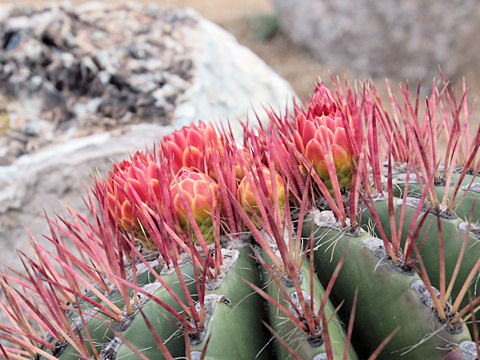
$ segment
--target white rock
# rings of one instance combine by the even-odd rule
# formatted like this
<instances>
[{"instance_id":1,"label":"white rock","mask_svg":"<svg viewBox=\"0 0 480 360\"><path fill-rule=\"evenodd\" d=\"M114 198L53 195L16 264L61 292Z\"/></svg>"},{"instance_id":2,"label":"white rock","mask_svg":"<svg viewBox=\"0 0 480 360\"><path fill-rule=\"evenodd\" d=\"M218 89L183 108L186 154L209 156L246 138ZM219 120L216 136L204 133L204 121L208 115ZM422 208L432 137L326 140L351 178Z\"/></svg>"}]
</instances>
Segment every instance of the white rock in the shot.
<instances>
[{"instance_id":1,"label":"white rock","mask_svg":"<svg viewBox=\"0 0 480 360\"><path fill-rule=\"evenodd\" d=\"M10 209L15 209L19 207L17 199L16 200L17 190L16 184L20 179L20 175L17 167L13 166L0 166L0 213L5 212Z\"/></svg>"},{"instance_id":2,"label":"white rock","mask_svg":"<svg viewBox=\"0 0 480 360\"><path fill-rule=\"evenodd\" d=\"M290 85L270 68L250 50L238 44L234 36L230 34L215 24L202 18L190 8L188 14L198 21L195 27L184 27L185 40L196 68L196 74L193 80L193 84L179 99L181 103L175 110L176 119L174 126L178 129L191 123L192 119L196 120L213 121L221 123L229 120L233 121L233 129L237 134L241 135L241 126L234 121L237 117L244 120L248 116L253 120L255 110L260 116L265 115L262 107L267 105L279 110L284 110L286 105L291 99L294 93Z\"/></svg>"},{"instance_id":3,"label":"white rock","mask_svg":"<svg viewBox=\"0 0 480 360\"><path fill-rule=\"evenodd\" d=\"M104 11L108 9L108 4L103 2L97 1L91 1L80 5L76 7L76 11L80 13L99 12Z\"/></svg>"},{"instance_id":4,"label":"white rock","mask_svg":"<svg viewBox=\"0 0 480 360\"><path fill-rule=\"evenodd\" d=\"M27 237L24 227L27 227L41 241L41 233L47 233L47 229L43 214L44 209L51 217L58 213L65 213L64 204L85 211L81 198L87 185L91 174L97 171L106 174L111 168L112 161L120 161L137 150L141 150L157 141L172 131L171 127L152 124L128 125L123 129L70 140L68 142L51 145L34 154L26 155L19 158L10 166L0 167L0 263L4 266L17 266L17 258L11 255L16 247L26 251L25 241Z\"/></svg>"}]
</instances>

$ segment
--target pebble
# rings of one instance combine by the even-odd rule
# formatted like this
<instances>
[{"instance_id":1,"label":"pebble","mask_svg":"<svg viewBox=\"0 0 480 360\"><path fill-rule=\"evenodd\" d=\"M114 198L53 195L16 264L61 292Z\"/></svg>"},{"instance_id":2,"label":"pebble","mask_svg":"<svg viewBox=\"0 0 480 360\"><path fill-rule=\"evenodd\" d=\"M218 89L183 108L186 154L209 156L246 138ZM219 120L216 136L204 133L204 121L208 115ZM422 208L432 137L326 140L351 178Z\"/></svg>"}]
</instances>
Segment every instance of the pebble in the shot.
<instances>
[{"instance_id":1,"label":"pebble","mask_svg":"<svg viewBox=\"0 0 480 360\"><path fill-rule=\"evenodd\" d=\"M69 68L71 68L75 60L75 57L70 53L66 52L62 52L60 55L60 57L62 61L64 67L68 69Z\"/></svg>"},{"instance_id":2,"label":"pebble","mask_svg":"<svg viewBox=\"0 0 480 360\"><path fill-rule=\"evenodd\" d=\"M35 90L41 87L42 84L44 80L43 80L41 76L36 75L30 78L30 80L31 88Z\"/></svg>"}]
</instances>

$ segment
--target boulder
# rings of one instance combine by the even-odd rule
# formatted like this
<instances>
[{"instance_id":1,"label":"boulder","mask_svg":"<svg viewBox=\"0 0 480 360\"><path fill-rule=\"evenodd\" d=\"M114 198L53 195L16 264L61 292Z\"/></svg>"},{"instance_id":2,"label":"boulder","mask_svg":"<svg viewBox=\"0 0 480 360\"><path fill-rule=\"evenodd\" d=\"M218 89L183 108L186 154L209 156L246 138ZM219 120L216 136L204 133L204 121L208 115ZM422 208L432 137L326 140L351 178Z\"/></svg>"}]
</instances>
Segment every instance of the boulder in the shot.
<instances>
[{"instance_id":1,"label":"boulder","mask_svg":"<svg viewBox=\"0 0 480 360\"><path fill-rule=\"evenodd\" d=\"M403 81L408 79L414 82L420 80L424 83L430 84L434 76L438 77L438 65L449 78L460 75L470 67L477 65L480 55L475 43L479 29L480 3L475 0L401 0L385 0L381 1L363 0L274 0L275 6L282 28L296 43L309 49L314 56L324 64L331 67L345 67L375 77L394 77Z\"/></svg>"},{"instance_id":2,"label":"boulder","mask_svg":"<svg viewBox=\"0 0 480 360\"><path fill-rule=\"evenodd\" d=\"M3 49L0 53L0 181L0 265L19 267L14 248L26 249L27 229L38 239L48 232L43 211L51 217L57 213L66 214L64 203L81 212L86 210L81 199L94 171L106 175L113 162L124 159L137 150L150 146L172 131L198 120L222 122L262 114L264 104L282 110L294 94L290 86L253 53L237 43L235 38L216 25L204 19L192 10L174 8L165 10L133 3L128 5L108 5L104 3L87 3L78 7L52 6L40 9L17 8L0 11L0 38Z\"/></svg>"}]
</instances>

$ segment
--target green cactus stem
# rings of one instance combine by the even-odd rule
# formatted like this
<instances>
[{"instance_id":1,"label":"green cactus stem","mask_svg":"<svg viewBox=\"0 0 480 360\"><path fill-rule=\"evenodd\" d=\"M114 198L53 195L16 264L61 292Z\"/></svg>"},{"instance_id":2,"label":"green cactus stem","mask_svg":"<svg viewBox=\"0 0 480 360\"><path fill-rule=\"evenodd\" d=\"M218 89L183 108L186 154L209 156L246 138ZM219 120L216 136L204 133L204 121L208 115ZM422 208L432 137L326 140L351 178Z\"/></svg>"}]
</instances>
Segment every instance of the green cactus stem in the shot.
<instances>
[{"instance_id":1,"label":"green cactus stem","mask_svg":"<svg viewBox=\"0 0 480 360\"><path fill-rule=\"evenodd\" d=\"M86 324L89 334L96 345L96 352L101 353L103 347L110 342L118 344L113 350L109 348L110 352L114 351L117 357L123 359L137 359L136 355L125 345L115 339L114 330L121 333L123 337L148 357L158 356L157 346L141 315L136 311L132 316L124 315L124 321L118 324L106 322L108 316L98 313L94 313L97 318L91 318ZM183 356L185 349L183 335L178 333L177 329L169 320L173 320L172 316L164 309L153 301L140 294L136 294L140 298L139 302L144 313L154 325L156 331L162 339L169 339L168 348L176 356ZM137 278L137 286L142 288L177 311L181 311L180 306L162 286L156 280L155 276L148 270L140 273ZM176 275L171 270L166 274L161 275L165 282L183 301L181 288ZM69 345L58 357L63 360L71 360L78 359L78 353ZM185 278L193 278L193 268L190 263L186 263L180 267ZM118 294L109 299L120 308L125 306L122 296ZM190 281L190 291L194 291L194 284ZM133 289L129 289L129 295L133 297ZM72 321L80 321L78 317L72 317ZM159 266L153 266L154 271L159 271ZM81 332L86 339L86 333L84 328Z\"/></svg>"},{"instance_id":2,"label":"green cactus stem","mask_svg":"<svg viewBox=\"0 0 480 360\"><path fill-rule=\"evenodd\" d=\"M473 219L480 219L480 206L476 206L474 205L480 203L480 183L476 181L479 177L467 174L463 179L457 192L455 193L456 182L460 179L460 174L452 174L452 182L449 188L448 195L445 201L449 201L455 194L455 199L453 205L453 209L458 217L464 219L468 219L473 207ZM415 176L409 176L407 194L410 197L420 198L425 187L425 185L422 187L419 185ZM405 173L401 173L396 175L394 182L394 196L402 198L406 185ZM446 190L444 183L435 186L436 195L441 202L444 197L445 191ZM445 206L449 203L447 202Z\"/></svg>"},{"instance_id":3,"label":"green cactus stem","mask_svg":"<svg viewBox=\"0 0 480 360\"><path fill-rule=\"evenodd\" d=\"M260 281L254 257L251 248L247 247L229 250L228 255L234 262L228 270L224 278L207 285L205 311L210 312L205 331L201 339L190 339L192 356L199 356L205 350L206 359L216 360L221 359L268 359L270 355L269 348L264 346L268 343L268 335L262 321L265 315L264 304L260 296L253 291L242 279L258 286ZM224 254L224 260L228 257Z\"/></svg>"},{"instance_id":4,"label":"green cactus stem","mask_svg":"<svg viewBox=\"0 0 480 360\"><path fill-rule=\"evenodd\" d=\"M440 236L437 222L439 218L443 244L445 278L448 282L454 273L456 265L463 248L464 252L458 272L450 294L455 300L475 265L480 257L480 243L474 232L470 231L470 234L466 234L468 224L454 214L438 217L434 214L429 214L426 222L420 231L419 239L424 239L420 253L431 282L435 287L440 288L440 281L441 275L439 243ZM407 204L404 211L404 224L402 232L402 247L408 235L408 229L412 221L419 200L415 198L407 198ZM390 238L390 230L387 201L381 200L374 203L385 233ZM402 200L395 198L393 202L395 215L397 219L401 211ZM372 223L369 212L365 210L362 220L364 224ZM478 280L470 285L469 289L475 294L478 287ZM470 301L466 295L462 301L460 307L467 306ZM477 223L479 218L473 217L472 222ZM471 230L477 227L472 225ZM478 279L478 270L476 278Z\"/></svg>"},{"instance_id":5,"label":"green cactus stem","mask_svg":"<svg viewBox=\"0 0 480 360\"><path fill-rule=\"evenodd\" d=\"M150 299L147 304L143 306L142 310L144 314L150 321L157 335L166 342L166 345L172 356L183 356L185 352L185 343L183 334L177 328L174 324L181 326L166 310ZM122 334L126 340L148 358L160 358L159 351L154 339L143 318L139 313L128 327ZM176 273L173 272L163 277L168 287L185 303L186 299ZM164 287L160 287L152 295L161 300L176 311L181 312L181 308L177 301L170 295ZM121 344L118 350L117 359L136 359L138 358L127 345ZM194 279L194 274L193 267L190 263L186 263L181 268L184 279ZM191 293L195 292L195 282L190 280L186 282Z\"/></svg>"},{"instance_id":6,"label":"green cactus stem","mask_svg":"<svg viewBox=\"0 0 480 360\"><path fill-rule=\"evenodd\" d=\"M334 219L330 212L317 213L310 222L305 223L303 235L309 237L312 230L316 240L315 260L316 271L323 285L327 282L332 274L337 263L348 248L348 253L332 292L334 305L344 301L343 309L351 308L355 290L358 289L358 307L353 334L353 343L358 354L362 359L371 354L387 335L398 329L396 333L380 355L379 359L401 358L406 359L440 359L448 355L455 359L462 359L456 345L471 339L467 328L460 324L451 331L446 325L441 323L432 311L423 283L415 273L405 273L401 268L393 266L385 254L383 242L367 232L362 231L352 234L349 230L336 227Z\"/></svg>"},{"instance_id":7,"label":"green cactus stem","mask_svg":"<svg viewBox=\"0 0 480 360\"><path fill-rule=\"evenodd\" d=\"M273 329L289 346L297 354L303 359L313 359L317 356L326 356L326 350L322 332L308 336L303 332L276 307L273 303L269 302L268 309L270 325ZM328 326L328 332L335 360L343 358L346 342L346 338L341 324L335 313L335 309L329 300L324 309L324 315L327 319L331 319ZM325 291L316 276L311 279L309 268L305 262L301 269L301 276L298 277L301 281L301 288L306 299L311 299L311 280L313 281L313 290L314 310L316 313L325 294ZM285 298L284 294L279 287L278 283L274 281L271 274L263 268L263 278L266 285L265 291L278 303L288 308L290 307L289 301ZM282 281L283 289L294 303L298 297L295 289L292 285ZM276 350L278 359L287 359L289 354L283 345L276 341ZM351 345L350 347L347 359L355 360L357 357Z\"/></svg>"}]
</instances>

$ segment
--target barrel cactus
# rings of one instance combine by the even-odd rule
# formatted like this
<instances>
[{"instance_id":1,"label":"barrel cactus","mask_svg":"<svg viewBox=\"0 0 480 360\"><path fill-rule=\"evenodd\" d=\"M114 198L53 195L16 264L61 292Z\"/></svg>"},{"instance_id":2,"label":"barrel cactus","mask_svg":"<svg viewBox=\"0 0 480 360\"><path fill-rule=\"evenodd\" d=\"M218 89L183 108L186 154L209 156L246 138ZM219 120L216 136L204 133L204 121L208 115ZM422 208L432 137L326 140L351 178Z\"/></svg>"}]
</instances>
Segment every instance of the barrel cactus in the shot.
<instances>
[{"instance_id":1,"label":"barrel cactus","mask_svg":"<svg viewBox=\"0 0 480 360\"><path fill-rule=\"evenodd\" d=\"M138 153L114 167L106 179L97 178L86 199L90 212L88 217L69 208L69 217L47 218L50 228L47 247L30 235L31 254L19 254L25 272L10 271L0 274L1 309L10 322L0 326L0 351L6 359L168 359L179 358L204 359L464 359L478 359L480 297L477 292L480 257L477 199L480 195L476 181L480 130L470 136L469 111L465 90L459 101L444 83L435 84L422 114L418 97L412 101L406 86L397 99L389 89L391 111L382 101L373 85L365 82L361 92L335 82L331 91L321 82L305 107L296 104L291 114L269 113L269 124L253 129L245 125L243 147L237 146L231 133L200 122L164 138L154 149ZM442 132L447 135L446 146L439 145Z\"/></svg>"}]
</instances>

